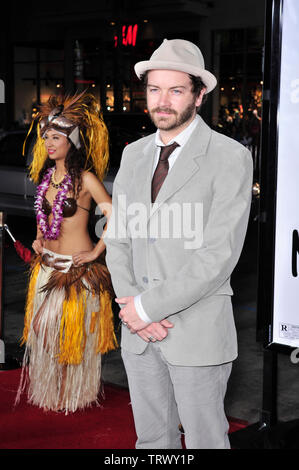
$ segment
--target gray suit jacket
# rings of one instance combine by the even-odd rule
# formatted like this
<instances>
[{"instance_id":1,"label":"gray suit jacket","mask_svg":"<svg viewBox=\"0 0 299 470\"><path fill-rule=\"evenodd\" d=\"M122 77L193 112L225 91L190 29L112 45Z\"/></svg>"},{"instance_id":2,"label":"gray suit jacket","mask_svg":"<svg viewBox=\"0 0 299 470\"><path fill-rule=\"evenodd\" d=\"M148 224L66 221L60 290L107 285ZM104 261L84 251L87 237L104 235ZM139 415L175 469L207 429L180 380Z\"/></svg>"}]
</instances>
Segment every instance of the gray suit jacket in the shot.
<instances>
[{"instance_id":1,"label":"gray suit jacket","mask_svg":"<svg viewBox=\"0 0 299 470\"><path fill-rule=\"evenodd\" d=\"M235 141L211 130L200 117L198 125L185 145L164 182L153 207L151 203L151 183L155 151L155 135L147 136L127 146L124 150L120 168L114 182L113 193L113 211L105 239L107 250L106 261L112 277L113 286L118 297L140 295L143 308L154 323L167 318L175 325L160 344L163 354L170 363L178 365L216 365L234 360L237 355L237 341L231 301L232 290L230 284L230 276L240 256L246 232L251 200L252 174L252 157L247 149ZM156 231L160 221L165 222L170 207L184 208L181 224L181 232L167 238ZM122 330L122 347L136 354L142 353L148 345L137 334L133 334L123 325ZM184 231L187 221L191 227L191 219L187 217L189 208L193 208L193 225L198 233L198 241L202 231L203 239L200 246L190 246L190 233ZM143 232L136 236L137 215L143 215ZM194 211L196 206L202 209L202 213Z\"/></svg>"}]
</instances>

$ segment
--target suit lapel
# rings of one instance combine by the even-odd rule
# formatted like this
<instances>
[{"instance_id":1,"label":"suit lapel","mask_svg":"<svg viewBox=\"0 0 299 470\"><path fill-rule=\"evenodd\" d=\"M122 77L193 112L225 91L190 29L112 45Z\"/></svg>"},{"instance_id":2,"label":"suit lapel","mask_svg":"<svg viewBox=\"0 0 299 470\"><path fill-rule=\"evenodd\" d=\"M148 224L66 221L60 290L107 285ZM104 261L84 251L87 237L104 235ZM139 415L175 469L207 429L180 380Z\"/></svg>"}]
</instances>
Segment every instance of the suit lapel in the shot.
<instances>
[{"instance_id":1,"label":"suit lapel","mask_svg":"<svg viewBox=\"0 0 299 470\"><path fill-rule=\"evenodd\" d=\"M178 157L166 178L157 196L155 204L148 205L151 209L149 213L151 217L167 199L187 183L190 178L199 170L202 157L206 154L207 149L211 136L211 129L200 117L200 120ZM150 172L150 178L147 179L145 189L146 193L145 196L151 200L151 180L153 160L152 157Z\"/></svg>"},{"instance_id":2,"label":"suit lapel","mask_svg":"<svg viewBox=\"0 0 299 470\"><path fill-rule=\"evenodd\" d=\"M136 159L137 162L135 167L135 171L136 179L138 186L138 201L144 204L146 207L147 214L149 215L151 211L151 186L152 176L156 150L155 139L155 135L153 135L149 142L146 145L143 150L143 155Z\"/></svg>"}]
</instances>

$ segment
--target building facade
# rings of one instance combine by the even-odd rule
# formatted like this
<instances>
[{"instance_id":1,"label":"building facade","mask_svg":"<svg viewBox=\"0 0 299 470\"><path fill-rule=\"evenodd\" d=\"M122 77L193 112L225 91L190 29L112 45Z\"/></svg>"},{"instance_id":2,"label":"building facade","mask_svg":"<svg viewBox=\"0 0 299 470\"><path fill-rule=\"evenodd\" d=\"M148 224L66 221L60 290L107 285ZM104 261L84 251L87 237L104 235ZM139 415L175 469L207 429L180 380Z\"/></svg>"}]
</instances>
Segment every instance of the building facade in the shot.
<instances>
[{"instance_id":1,"label":"building facade","mask_svg":"<svg viewBox=\"0 0 299 470\"><path fill-rule=\"evenodd\" d=\"M51 3L43 3L33 0L22 5L12 0L10 10L0 35L0 79L5 83L5 105L0 105L0 127L8 128L13 125L28 125L39 103L46 101L50 94L69 93L89 87L90 91L100 100L104 113L147 113L143 90L132 67L137 61L147 59L164 39L182 38L193 41L201 48L208 68L217 76L219 84L203 109L204 117L214 126L227 132L239 132L229 128L231 122L246 115L247 111L257 110L260 114L262 86L262 68L264 33L264 0L215 0L211 1L189 0L154 0L148 1L122 0L81 3L73 1L62 1L58 13Z\"/></svg>"}]
</instances>

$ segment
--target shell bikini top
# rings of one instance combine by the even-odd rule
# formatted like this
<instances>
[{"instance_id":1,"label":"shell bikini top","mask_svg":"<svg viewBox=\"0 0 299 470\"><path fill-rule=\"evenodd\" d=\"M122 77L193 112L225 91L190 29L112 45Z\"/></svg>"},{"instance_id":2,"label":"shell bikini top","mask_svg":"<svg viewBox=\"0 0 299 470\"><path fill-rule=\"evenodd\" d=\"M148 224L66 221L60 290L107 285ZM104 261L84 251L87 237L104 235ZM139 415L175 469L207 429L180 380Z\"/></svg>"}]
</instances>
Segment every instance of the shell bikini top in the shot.
<instances>
[{"instance_id":1,"label":"shell bikini top","mask_svg":"<svg viewBox=\"0 0 299 470\"><path fill-rule=\"evenodd\" d=\"M67 198L64 203L63 208L63 218L65 218L72 217L76 212L78 207L85 210L89 213L89 210L77 204L76 200L73 198ZM46 215L48 216L51 214L52 210L52 206L48 200L47 198L44 198L42 207Z\"/></svg>"}]
</instances>

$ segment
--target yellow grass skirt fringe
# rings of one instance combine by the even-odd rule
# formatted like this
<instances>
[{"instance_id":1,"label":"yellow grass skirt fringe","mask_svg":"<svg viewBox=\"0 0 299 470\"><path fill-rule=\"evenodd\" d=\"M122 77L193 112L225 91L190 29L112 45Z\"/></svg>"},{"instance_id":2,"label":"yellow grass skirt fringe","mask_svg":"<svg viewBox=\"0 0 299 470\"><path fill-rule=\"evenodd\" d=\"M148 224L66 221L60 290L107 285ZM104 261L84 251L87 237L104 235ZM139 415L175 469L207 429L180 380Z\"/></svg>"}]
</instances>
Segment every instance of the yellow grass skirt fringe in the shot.
<instances>
[{"instance_id":1,"label":"yellow grass skirt fringe","mask_svg":"<svg viewBox=\"0 0 299 470\"><path fill-rule=\"evenodd\" d=\"M117 343L114 331L113 314L111 304L112 290L109 283L109 276L105 266L97 262L77 268L73 267L66 273L62 273L42 263L38 256L32 265L27 297L24 329L22 343L26 343L21 381L16 399L17 403L28 382L28 401L46 410L64 410L66 414L86 407L98 402L101 379L101 355L116 347Z\"/></svg>"}]
</instances>

